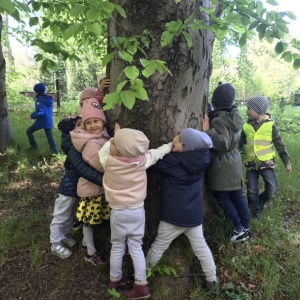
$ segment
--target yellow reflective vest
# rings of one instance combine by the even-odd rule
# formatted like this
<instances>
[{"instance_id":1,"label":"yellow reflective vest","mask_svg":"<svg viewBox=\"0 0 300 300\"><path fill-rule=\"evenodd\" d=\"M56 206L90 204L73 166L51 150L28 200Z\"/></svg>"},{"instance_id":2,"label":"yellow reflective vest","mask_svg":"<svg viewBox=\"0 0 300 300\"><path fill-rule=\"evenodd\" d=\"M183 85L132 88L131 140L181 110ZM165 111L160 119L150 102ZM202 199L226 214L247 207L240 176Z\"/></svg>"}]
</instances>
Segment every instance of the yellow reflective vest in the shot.
<instances>
[{"instance_id":1,"label":"yellow reflective vest","mask_svg":"<svg viewBox=\"0 0 300 300\"><path fill-rule=\"evenodd\" d=\"M257 159L261 161L267 161L273 159L276 155L274 146L272 140L272 128L275 121L270 121L262 124L260 128L256 132L253 127L253 126L246 122L243 126L243 130L246 136L247 144L245 147L245 156L244 158L245 162L253 161L253 160Z\"/></svg>"}]
</instances>

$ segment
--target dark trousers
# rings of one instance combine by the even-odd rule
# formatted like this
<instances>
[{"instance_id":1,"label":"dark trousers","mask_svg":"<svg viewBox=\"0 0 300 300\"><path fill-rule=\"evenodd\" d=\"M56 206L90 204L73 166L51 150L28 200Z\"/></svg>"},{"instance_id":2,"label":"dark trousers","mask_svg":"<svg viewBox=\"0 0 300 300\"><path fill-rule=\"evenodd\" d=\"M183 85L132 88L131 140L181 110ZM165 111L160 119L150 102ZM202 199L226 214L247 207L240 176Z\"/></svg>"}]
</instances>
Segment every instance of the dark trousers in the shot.
<instances>
[{"instance_id":1,"label":"dark trousers","mask_svg":"<svg viewBox=\"0 0 300 300\"><path fill-rule=\"evenodd\" d=\"M239 232L244 228L249 229L250 218L248 206L241 189L236 191L213 191L212 193L218 204L223 210L226 217L233 225L235 230Z\"/></svg>"},{"instance_id":2,"label":"dark trousers","mask_svg":"<svg viewBox=\"0 0 300 300\"><path fill-rule=\"evenodd\" d=\"M37 144L33 134L34 132L43 129L39 127L38 127L34 124L33 123L26 131L26 133L28 137L31 147L36 148L37 148ZM55 154L59 153L52 133L52 129L44 129L47 138L48 144L49 142L51 152Z\"/></svg>"},{"instance_id":3,"label":"dark trousers","mask_svg":"<svg viewBox=\"0 0 300 300\"><path fill-rule=\"evenodd\" d=\"M268 201L274 196L278 189L278 184L276 176L274 169L270 168L267 168L259 170L246 170L247 188L247 195L249 206L253 213L254 214L258 214L262 209L264 204ZM262 176L264 183L264 191L259 194L259 176Z\"/></svg>"}]
</instances>

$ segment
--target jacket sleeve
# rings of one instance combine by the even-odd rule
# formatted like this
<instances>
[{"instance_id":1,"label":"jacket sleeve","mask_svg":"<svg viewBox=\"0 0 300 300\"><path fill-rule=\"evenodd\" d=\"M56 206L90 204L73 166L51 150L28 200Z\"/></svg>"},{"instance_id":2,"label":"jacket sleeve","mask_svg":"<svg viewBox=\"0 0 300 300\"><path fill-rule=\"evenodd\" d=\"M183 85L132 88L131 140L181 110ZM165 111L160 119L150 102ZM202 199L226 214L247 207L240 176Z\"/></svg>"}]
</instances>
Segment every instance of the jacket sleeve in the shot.
<instances>
[{"instance_id":1,"label":"jacket sleeve","mask_svg":"<svg viewBox=\"0 0 300 300\"><path fill-rule=\"evenodd\" d=\"M102 186L102 182L103 174L99 172L96 170L83 160L81 153L77 151L73 145L69 148L68 157L74 169L78 176L82 177L91 182L100 186Z\"/></svg>"},{"instance_id":2,"label":"jacket sleeve","mask_svg":"<svg viewBox=\"0 0 300 300\"><path fill-rule=\"evenodd\" d=\"M245 132L242 129L240 139L238 144L238 148L241 153L244 153L244 146L246 145L247 141Z\"/></svg>"},{"instance_id":3,"label":"jacket sleeve","mask_svg":"<svg viewBox=\"0 0 300 300\"><path fill-rule=\"evenodd\" d=\"M90 140L85 146L83 149L82 153L82 157L84 161L94 168L99 171L103 171L103 168L100 162L99 158L98 153L100 150L98 149L101 149L99 144L93 140Z\"/></svg>"},{"instance_id":4,"label":"jacket sleeve","mask_svg":"<svg viewBox=\"0 0 300 300\"><path fill-rule=\"evenodd\" d=\"M169 155L167 155L163 158L158 160L155 164L148 168L150 169L146 170L151 173L157 173L162 174L167 176L173 173L174 173L173 167L172 169L171 166L169 158L168 160Z\"/></svg>"},{"instance_id":5,"label":"jacket sleeve","mask_svg":"<svg viewBox=\"0 0 300 300\"><path fill-rule=\"evenodd\" d=\"M146 163L145 167L146 169L148 168L157 162L158 160L163 158L164 156L165 155L171 152L172 144L172 142L170 142L170 143L162 145L156 149L150 149L146 154Z\"/></svg>"},{"instance_id":6,"label":"jacket sleeve","mask_svg":"<svg viewBox=\"0 0 300 300\"><path fill-rule=\"evenodd\" d=\"M99 152L98 153L98 157L99 155L100 162L104 170L105 170L107 159L110 153L110 141L107 141L103 146Z\"/></svg>"},{"instance_id":7,"label":"jacket sleeve","mask_svg":"<svg viewBox=\"0 0 300 300\"><path fill-rule=\"evenodd\" d=\"M213 148L218 151L221 152L225 152L229 150L231 146L231 141L230 134L228 126L221 121L220 118L215 118L212 123L211 129L207 130L206 132L211 138L213 142Z\"/></svg>"},{"instance_id":8,"label":"jacket sleeve","mask_svg":"<svg viewBox=\"0 0 300 300\"><path fill-rule=\"evenodd\" d=\"M39 104L36 104L36 111L31 114L31 119L37 119L43 117L46 113L46 105L43 103L39 102Z\"/></svg>"},{"instance_id":9,"label":"jacket sleeve","mask_svg":"<svg viewBox=\"0 0 300 300\"><path fill-rule=\"evenodd\" d=\"M275 147L281 159L285 166L290 165L290 158L286 148L284 142L281 137L280 133L276 125L274 123L272 130L272 140Z\"/></svg>"}]
</instances>

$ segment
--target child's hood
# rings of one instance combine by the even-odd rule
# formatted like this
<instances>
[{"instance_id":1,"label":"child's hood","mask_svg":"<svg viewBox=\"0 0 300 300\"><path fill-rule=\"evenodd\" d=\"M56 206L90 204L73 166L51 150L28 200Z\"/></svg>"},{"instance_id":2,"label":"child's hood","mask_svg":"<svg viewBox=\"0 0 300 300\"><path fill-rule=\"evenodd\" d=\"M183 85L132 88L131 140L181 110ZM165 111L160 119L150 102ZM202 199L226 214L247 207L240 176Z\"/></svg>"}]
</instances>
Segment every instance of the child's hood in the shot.
<instances>
[{"instance_id":1,"label":"child's hood","mask_svg":"<svg viewBox=\"0 0 300 300\"><path fill-rule=\"evenodd\" d=\"M54 106L53 105L53 98L51 96L47 95L39 95L36 100L37 106L39 101L41 103L42 103L47 106L50 107Z\"/></svg>"},{"instance_id":2,"label":"child's hood","mask_svg":"<svg viewBox=\"0 0 300 300\"><path fill-rule=\"evenodd\" d=\"M91 134L86 131L85 130L80 128L76 128L76 129L70 132L73 144L77 151L82 152L82 151L85 146L90 140L94 140L102 146L103 146L105 142L109 140L109 136L106 131L102 131L101 133L97 134Z\"/></svg>"},{"instance_id":3,"label":"child's hood","mask_svg":"<svg viewBox=\"0 0 300 300\"><path fill-rule=\"evenodd\" d=\"M231 109L227 111L223 110L215 111L212 123L215 118L219 118L227 124L233 131L234 132L238 132L242 129L244 121L239 111L236 107L232 107Z\"/></svg>"},{"instance_id":4,"label":"child's hood","mask_svg":"<svg viewBox=\"0 0 300 300\"><path fill-rule=\"evenodd\" d=\"M183 152L170 153L170 155L174 155L178 160L182 166L184 168L189 172L187 173L196 174L197 174L206 170L210 163L212 158L212 150L208 149L199 149L195 150Z\"/></svg>"}]
</instances>

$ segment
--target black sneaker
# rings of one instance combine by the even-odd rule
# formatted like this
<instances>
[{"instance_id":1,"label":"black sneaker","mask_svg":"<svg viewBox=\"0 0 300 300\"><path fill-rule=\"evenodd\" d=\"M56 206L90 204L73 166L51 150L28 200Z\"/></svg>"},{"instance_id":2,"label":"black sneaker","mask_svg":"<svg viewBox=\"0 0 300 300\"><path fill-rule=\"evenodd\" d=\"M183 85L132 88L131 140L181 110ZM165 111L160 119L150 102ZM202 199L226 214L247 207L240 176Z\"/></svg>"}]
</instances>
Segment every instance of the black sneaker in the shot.
<instances>
[{"instance_id":1,"label":"black sneaker","mask_svg":"<svg viewBox=\"0 0 300 300\"><path fill-rule=\"evenodd\" d=\"M235 231L234 230L234 235L232 236L231 241L235 243L240 242L244 242L250 239L251 237L250 229L244 229L239 232Z\"/></svg>"}]
</instances>

